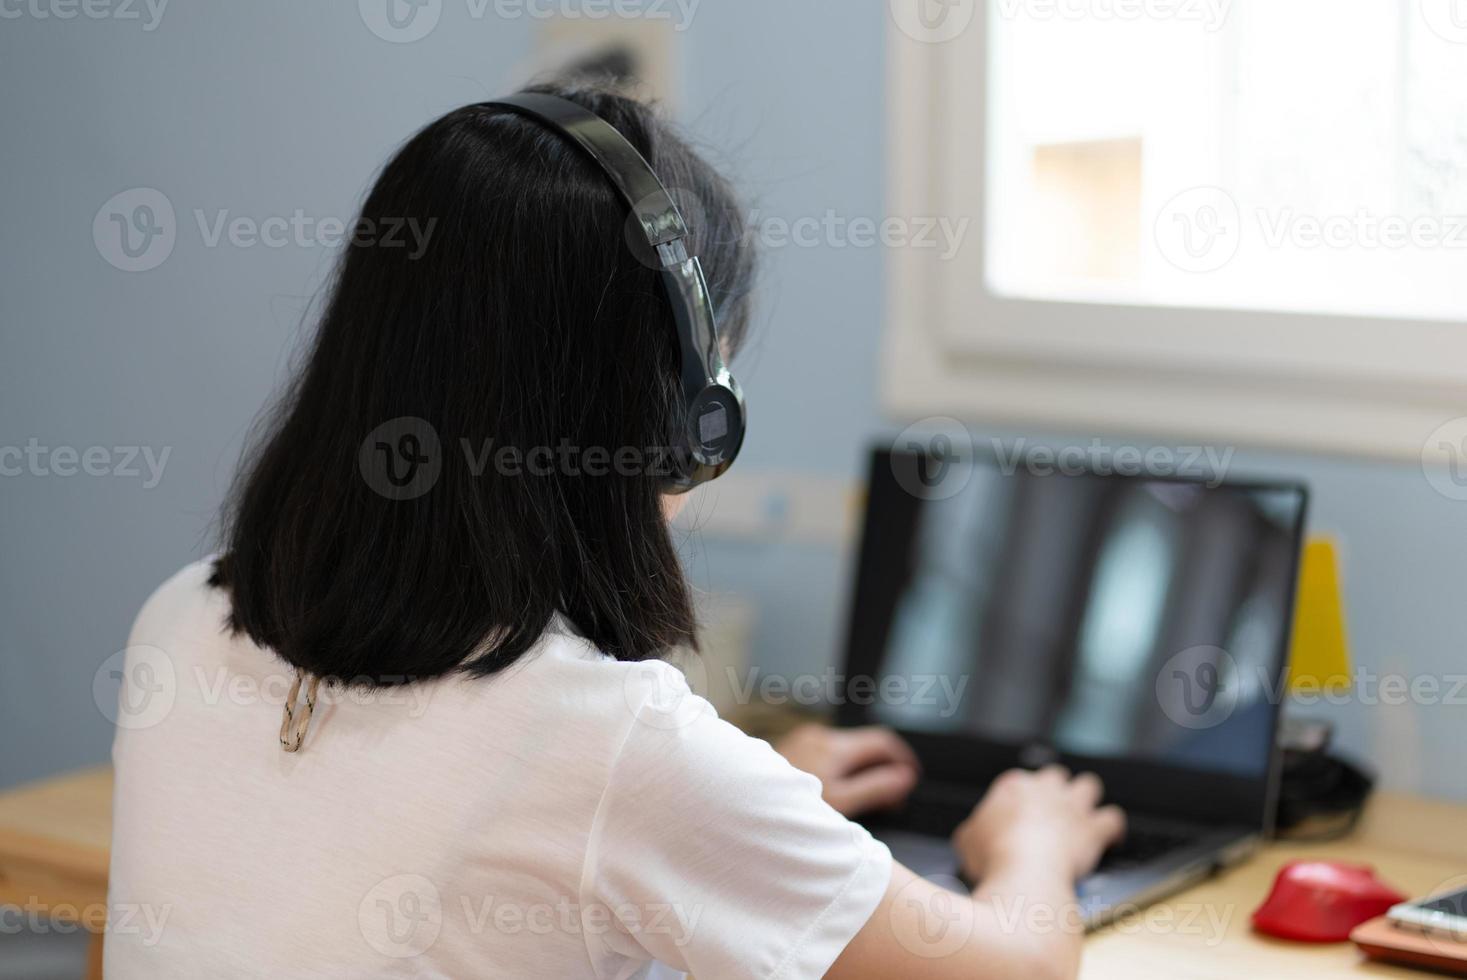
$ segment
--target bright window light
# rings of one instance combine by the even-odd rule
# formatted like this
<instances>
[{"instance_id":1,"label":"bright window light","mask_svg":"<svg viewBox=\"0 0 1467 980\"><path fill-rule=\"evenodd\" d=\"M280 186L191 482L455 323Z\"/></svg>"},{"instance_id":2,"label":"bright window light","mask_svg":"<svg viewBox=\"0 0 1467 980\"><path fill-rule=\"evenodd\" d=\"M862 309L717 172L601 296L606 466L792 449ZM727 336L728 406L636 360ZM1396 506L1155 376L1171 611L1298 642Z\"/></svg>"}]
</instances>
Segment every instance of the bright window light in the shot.
<instances>
[{"instance_id":1,"label":"bright window light","mask_svg":"<svg viewBox=\"0 0 1467 980\"><path fill-rule=\"evenodd\" d=\"M1467 318L1467 3L1445 0L1157 0L1142 4L1097 0L994 0L990 5L986 280L993 293L1012 298L1450 320Z\"/></svg>"}]
</instances>

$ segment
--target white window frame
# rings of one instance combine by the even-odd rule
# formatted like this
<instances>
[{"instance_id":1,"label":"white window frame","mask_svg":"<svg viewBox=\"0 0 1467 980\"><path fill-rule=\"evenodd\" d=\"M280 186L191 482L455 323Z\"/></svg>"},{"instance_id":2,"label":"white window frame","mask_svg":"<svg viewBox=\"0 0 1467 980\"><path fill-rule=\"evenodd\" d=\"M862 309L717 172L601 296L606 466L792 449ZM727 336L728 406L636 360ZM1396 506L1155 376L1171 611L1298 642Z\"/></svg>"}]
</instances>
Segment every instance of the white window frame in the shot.
<instances>
[{"instance_id":1,"label":"white window frame","mask_svg":"<svg viewBox=\"0 0 1467 980\"><path fill-rule=\"evenodd\" d=\"M1284 448L1392 459L1424 459L1435 451L1433 432L1447 420L1467 415L1467 323L1212 309L1188 309L1005 298L989 292L984 278L988 9L990 0L979 0L972 21L956 39L926 44L905 34L888 19L888 215L909 217L944 216L970 219L957 256L945 259L940 250L910 247L889 249L882 386L885 409L900 419L950 414L978 422Z\"/></svg>"}]
</instances>

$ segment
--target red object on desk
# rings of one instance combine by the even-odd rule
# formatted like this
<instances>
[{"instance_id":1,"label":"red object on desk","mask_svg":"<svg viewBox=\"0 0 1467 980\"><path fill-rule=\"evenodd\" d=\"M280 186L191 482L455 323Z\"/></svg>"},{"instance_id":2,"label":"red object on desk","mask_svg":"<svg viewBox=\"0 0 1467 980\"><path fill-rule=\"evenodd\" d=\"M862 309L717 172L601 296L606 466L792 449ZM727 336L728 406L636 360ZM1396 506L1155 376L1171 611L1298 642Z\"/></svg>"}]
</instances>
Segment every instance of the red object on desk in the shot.
<instances>
[{"instance_id":1,"label":"red object on desk","mask_svg":"<svg viewBox=\"0 0 1467 980\"><path fill-rule=\"evenodd\" d=\"M1378 917L1352 931L1351 938L1369 958L1425 968L1467 977L1467 942L1457 941L1447 936L1398 928L1385 917Z\"/></svg>"},{"instance_id":2,"label":"red object on desk","mask_svg":"<svg viewBox=\"0 0 1467 980\"><path fill-rule=\"evenodd\" d=\"M1252 916L1253 926L1261 932L1281 938L1306 942L1344 942L1356 926L1384 913L1393 905L1405 901L1407 897L1379 880L1369 865L1324 861L1294 861L1282 866L1269 895Z\"/></svg>"}]
</instances>

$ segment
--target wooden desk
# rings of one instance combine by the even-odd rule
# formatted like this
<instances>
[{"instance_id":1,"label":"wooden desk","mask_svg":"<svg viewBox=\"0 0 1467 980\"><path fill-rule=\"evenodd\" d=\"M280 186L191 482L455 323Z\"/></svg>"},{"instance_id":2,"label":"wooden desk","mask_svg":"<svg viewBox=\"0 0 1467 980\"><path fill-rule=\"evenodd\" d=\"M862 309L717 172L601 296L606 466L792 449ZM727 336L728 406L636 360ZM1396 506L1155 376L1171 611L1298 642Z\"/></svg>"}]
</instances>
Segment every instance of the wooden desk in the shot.
<instances>
[{"instance_id":1,"label":"wooden desk","mask_svg":"<svg viewBox=\"0 0 1467 980\"><path fill-rule=\"evenodd\" d=\"M1467 869L1467 807L1385 794L1374 799L1357 835L1335 844L1272 844L1245 864L1093 935L1086 943L1082 980L1132 980L1152 977L1169 980L1284 980L1294 978L1430 977L1422 973L1365 962L1352 944L1304 945L1266 939L1251 932L1248 916L1266 895L1279 868L1288 860L1301 857L1348 860L1373 864L1385 881L1410 894L1424 894ZM94 910L105 909L112 781L110 768L100 767L0 792L0 901L29 907L76 909L84 924L98 928ZM93 943L92 976L101 977L99 932Z\"/></svg>"},{"instance_id":2,"label":"wooden desk","mask_svg":"<svg viewBox=\"0 0 1467 980\"><path fill-rule=\"evenodd\" d=\"M1275 875L1285 862L1298 858L1347 860L1373 865L1384 881L1413 896L1427 893L1467 871L1467 807L1383 794L1372 801L1359 831L1343 841L1323 844L1273 843L1242 865L1144 911L1132 921L1101 930L1087 940L1081 980L1114 980L1155 977L1170 980L1284 980L1288 978L1325 978L1401 977L1422 980L1436 975L1367 962L1352 943L1313 945L1272 940L1252 932L1248 919L1270 890Z\"/></svg>"},{"instance_id":3,"label":"wooden desk","mask_svg":"<svg viewBox=\"0 0 1467 980\"><path fill-rule=\"evenodd\" d=\"M78 922L93 932L87 976L101 978L102 928L105 924L111 828L112 771L105 765L25 785L0 793L0 903L17 906L67 922Z\"/></svg>"}]
</instances>

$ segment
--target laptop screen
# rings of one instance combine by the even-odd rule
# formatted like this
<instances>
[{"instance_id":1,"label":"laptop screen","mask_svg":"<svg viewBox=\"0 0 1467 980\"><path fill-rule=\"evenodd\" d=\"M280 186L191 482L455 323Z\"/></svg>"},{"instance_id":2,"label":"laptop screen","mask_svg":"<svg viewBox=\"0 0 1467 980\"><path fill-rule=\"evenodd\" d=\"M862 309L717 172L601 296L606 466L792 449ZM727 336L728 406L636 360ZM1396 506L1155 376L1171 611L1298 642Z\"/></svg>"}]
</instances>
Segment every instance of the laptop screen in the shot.
<instances>
[{"instance_id":1,"label":"laptop screen","mask_svg":"<svg viewBox=\"0 0 1467 980\"><path fill-rule=\"evenodd\" d=\"M1126 477L1004 465L978 457L959 478L925 483L930 460L909 454L878 452L873 462L866 527L853 614L849 669L869 675L864 687L847 686L861 720L886 723L906 732L1017 747L1038 746L1081 759L1146 761L1170 769L1226 774L1250 782L1267 778L1292 612L1294 578L1305 507L1303 487Z\"/></svg>"}]
</instances>

